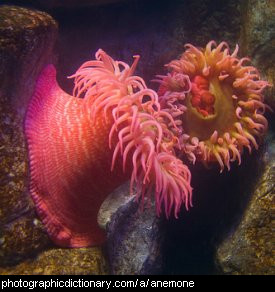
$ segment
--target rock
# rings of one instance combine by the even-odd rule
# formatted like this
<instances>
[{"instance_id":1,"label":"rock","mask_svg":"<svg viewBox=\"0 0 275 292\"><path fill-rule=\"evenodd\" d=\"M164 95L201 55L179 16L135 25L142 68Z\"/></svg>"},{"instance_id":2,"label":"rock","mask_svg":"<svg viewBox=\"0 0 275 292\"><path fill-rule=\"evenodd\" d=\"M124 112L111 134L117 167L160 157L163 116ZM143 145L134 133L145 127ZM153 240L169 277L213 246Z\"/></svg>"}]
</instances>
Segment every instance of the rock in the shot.
<instances>
[{"instance_id":1,"label":"rock","mask_svg":"<svg viewBox=\"0 0 275 292\"><path fill-rule=\"evenodd\" d=\"M11 104L13 108L21 113L21 118L23 117L30 97L32 93L37 76L46 63L55 62L55 57L53 53L53 49L57 35L57 24L51 16L44 12L13 6L1 6L0 9L0 48L1 63L0 67L1 85L1 101L5 101L7 105Z\"/></svg>"},{"instance_id":2,"label":"rock","mask_svg":"<svg viewBox=\"0 0 275 292\"><path fill-rule=\"evenodd\" d=\"M129 183L125 183L125 184L120 187L119 187L110 194L102 204L99 211L98 216L98 223L101 228L106 230L111 222L112 218L115 214L115 213L119 211L120 207L127 206L132 204L131 202L135 199L135 195L130 195L129 192L130 185Z\"/></svg>"},{"instance_id":3,"label":"rock","mask_svg":"<svg viewBox=\"0 0 275 292\"><path fill-rule=\"evenodd\" d=\"M0 268L0 275L100 275L108 273L107 265L102 252L100 248L95 247L93 248L65 249L56 248L47 250L39 254L37 258L23 262L16 266L3 269Z\"/></svg>"},{"instance_id":4,"label":"rock","mask_svg":"<svg viewBox=\"0 0 275 292\"><path fill-rule=\"evenodd\" d=\"M162 257L161 252L163 236L164 236L161 220L156 217L154 206L149 207L145 207L144 211L140 212L138 205L133 196L129 196L129 183L126 183L114 191L106 200L101 207L98 218L99 224L107 230L107 250L110 267L110 272L113 274L156 274L161 272L162 266Z\"/></svg>"},{"instance_id":5,"label":"rock","mask_svg":"<svg viewBox=\"0 0 275 292\"><path fill-rule=\"evenodd\" d=\"M53 48L57 34L57 24L47 13L11 6L0 6L0 13L0 126L0 228L1 232L0 236L2 243L0 247L0 265L17 261L28 254L42 249L48 242L39 224L33 224L35 217L33 211L33 205L28 192L28 167L27 152L23 130L23 122L27 104L33 90L37 75L46 63L54 61Z\"/></svg>"},{"instance_id":6,"label":"rock","mask_svg":"<svg viewBox=\"0 0 275 292\"><path fill-rule=\"evenodd\" d=\"M274 207L274 195L275 191L274 187L275 175L275 148L274 131L274 125L271 120L271 131L270 136L267 140L267 151L265 155L264 168L251 195L251 199L242 217L238 226L224 241L217 250L216 260L223 273L230 274L275 274L274 268L275 260L273 251L274 239L273 233L275 212ZM275 33L275 23L274 19L275 5L274 1L263 0L265 1L247 0L242 3L242 29L240 39L240 43L243 54L252 57L252 61L260 70L262 74L273 86L266 91L266 102L275 110L274 88L275 72L274 68L275 56L274 49Z\"/></svg>"},{"instance_id":7,"label":"rock","mask_svg":"<svg viewBox=\"0 0 275 292\"><path fill-rule=\"evenodd\" d=\"M217 251L216 260L223 273L228 274L275 274L274 266L275 262L275 257L273 252L274 248L274 233L275 223L274 225L275 211L274 205L275 191L274 185L275 179L275 140L273 136L272 144L270 143L265 156L265 166L264 171L257 183L249 204L237 229L226 238Z\"/></svg>"},{"instance_id":8,"label":"rock","mask_svg":"<svg viewBox=\"0 0 275 292\"><path fill-rule=\"evenodd\" d=\"M269 105L275 110L275 89L274 91L275 71L274 65L275 61L275 54L274 50L275 40L275 22L274 18L275 10L275 2L267 0L260 1L254 0L248 0L242 2L242 27L240 40L240 44L243 54L252 57L253 62L263 75L273 86L267 92L266 99Z\"/></svg>"},{"instance_id":9,"label":"rock","mask_svg":"<svg viewBox=\"0 0 275 292\"><path fill-rule=\"evenodd\" d=\"M33 257L35 254L44 249L50 244L47 234L45 234L43 227L40 221L35 218L35 214L33 212L29 212L21 216L14 220L9 223L5 224L1 231L0 240L0 252L1 266L5 266L14 264L27 257Z\"/></svg>"}]
</instances>

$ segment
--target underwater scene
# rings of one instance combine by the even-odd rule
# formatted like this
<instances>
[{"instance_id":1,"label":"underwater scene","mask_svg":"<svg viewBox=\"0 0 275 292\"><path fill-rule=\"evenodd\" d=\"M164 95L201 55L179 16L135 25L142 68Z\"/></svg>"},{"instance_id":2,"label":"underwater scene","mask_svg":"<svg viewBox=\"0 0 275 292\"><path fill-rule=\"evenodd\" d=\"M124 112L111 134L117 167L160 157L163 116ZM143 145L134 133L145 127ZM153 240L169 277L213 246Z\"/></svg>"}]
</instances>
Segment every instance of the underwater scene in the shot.
<instances>
[{"instance_id":1,"label":"underwater scene","mask_svg":"<svg viewBox=\"0 0 275 292\"><path fill-rule=\"evenodd\" d=\"M274 96L275 60L275 2L267 0L78 0L61 1L57 0L0 1L0 275L245 275L274 275L274 212L275 152L274 120L275 100Z\"/></svg>"}]
</instances>

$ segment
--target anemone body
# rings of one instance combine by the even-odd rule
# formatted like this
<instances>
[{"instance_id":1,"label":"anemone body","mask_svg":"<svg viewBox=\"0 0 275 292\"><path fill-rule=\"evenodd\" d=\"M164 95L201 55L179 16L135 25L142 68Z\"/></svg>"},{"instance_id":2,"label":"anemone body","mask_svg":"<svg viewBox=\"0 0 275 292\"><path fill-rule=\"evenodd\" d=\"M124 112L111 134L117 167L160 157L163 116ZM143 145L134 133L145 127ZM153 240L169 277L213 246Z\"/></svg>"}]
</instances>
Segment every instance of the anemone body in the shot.
<instances>
[{"instance_id":1,"label":"anemone body","mask_svg":"<svg viewBox=\"0 0 275 292\"><path fill-rule=\"evenodd\" d=\"M184 97L177 101L181 106L182 115L178 114L178 122L181 126L182 133L179 137L182 151L186 154L193 163L198 160L208 163L217 162L222 170L226 167L230 170L230 163L236 160L241 164L241 155L245 147L251 152L252 147L258 149L259 140L266 131L268 123L264 116L266 108L262 92L269 82L261 80L258 72L254 66L244 64L250 62L248 58L237 58L238 45L231 55L228 46L224 41L217 46L214 41L210 41L204 49L199 49L189 44L186 45L186 50L178 60L174 60L166 65L170 72L164 76L159 76L161 85L159 92L161 100L167 109L167 103L178 95L185 92ZM181 81L189 79L190 83Z\"/></svg>"},{"instance_id":2,"label":"anemone body","mask_svg":"<svg viewBox=\"0 0 275 292\"><path fill-rule=\"evenodd\" d=\"M42 72L36 86L36 91L29 108L25 126L29 145L29 152L31 167L31 194L36 205L37 210L45 225L48 233L55 243L61 246L69 246L74 247L101 244L104 240L104 233L97 225L97 212L106 195L126 179L120 175L122 171L110 172L112 152L107 146L109 130L113 122L111 118L98 114L95 122L91 123L89 107L84 106L84 100L72 97L61 90L56 82L54 66L48 66Z\"/></svg>"},{"instance_id":3,"label":"anemone body","mask_svg":"<svg viewBox=\"0 0 275 292\"><path fill-rule=\"evenodd\" d=\"M104 233L97 225L97 214L101 204L108 194L124 181L131 178L131 189L137 187L137 197L143 201L144 195L155 193L157 214L161 214L163 207L167 218L172 212L176 218L182 204L188 209L191 203L190 171L175 155L174 146L178 141L176 135L178 128L172 116L166 111L161 110L156 92L147 88L141 77L132 76L138 60L137 56L131 68L125 62L115 61L100 49L96 54L96 60L84 63L74 75L75 81L74 96L67 94L57 85L54 66L49 65L44 69L39 78L27 112L25 123L25 131L28 143L31 175L30 191L38 212L52 240L58 245L66 247L81 247L101 244L104 240Z\"/></svg>"}]
</instances>

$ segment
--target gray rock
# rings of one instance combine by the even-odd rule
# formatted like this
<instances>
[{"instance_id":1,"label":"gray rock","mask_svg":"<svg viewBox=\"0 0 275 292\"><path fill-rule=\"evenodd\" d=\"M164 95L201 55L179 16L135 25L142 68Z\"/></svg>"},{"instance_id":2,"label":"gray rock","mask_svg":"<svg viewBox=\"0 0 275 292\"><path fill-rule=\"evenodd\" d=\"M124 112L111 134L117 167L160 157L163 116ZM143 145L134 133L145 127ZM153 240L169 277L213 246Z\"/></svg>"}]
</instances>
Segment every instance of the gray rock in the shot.
<instances>
[{"instance_id":1,"label":"gray rock","mask_svg":"<svg viewBox=\"0 0 275 292\"><path fill-rule=\"evenodd\" d=\"M129 196L129 183L126 183L114 191L111 195L103 204L99 213L98 220L101 226L105 226L107 233L107 251L109 259L110 270L112 274L156 274L161 272L162 266L162 254L161 256L162 240L164 235L163 231L163 227L160 219L156 217L154 206L144 208L143 212L139 209L139 205L136 201L134 196ZM147 200L144 201L146 206Z\"/></svg>"},{"instance_id":2,"label":"gray rock","mask_svg":"<svg viewBox=\"0 0 275 292\"><path fill-rule=\"evenodd\" d=\"M106 230L112 219L112 216L123 206L128 206L135 198L135 196L129 194L129 187L130 187L129 183L125 183L125 184L113 191L105 200L102 204L99 211L98 216L98 223L101 228Z\"/></svg>"}]
</instances>

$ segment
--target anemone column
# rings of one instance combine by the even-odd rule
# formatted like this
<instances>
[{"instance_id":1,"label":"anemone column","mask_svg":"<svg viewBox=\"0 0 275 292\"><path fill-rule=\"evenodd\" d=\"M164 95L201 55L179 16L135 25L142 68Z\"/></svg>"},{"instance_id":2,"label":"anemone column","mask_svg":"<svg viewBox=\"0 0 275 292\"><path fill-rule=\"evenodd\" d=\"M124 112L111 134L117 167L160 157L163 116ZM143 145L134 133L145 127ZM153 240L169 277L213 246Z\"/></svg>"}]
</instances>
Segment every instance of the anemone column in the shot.
<instances>
[{"instance_id":1,"label":"anemone column","mask_svg":"<svg viewBox=\"0 0 275 292\"><path fill-rule=\"evenodd\" d=\"M74 247L101 244L104 240L104 234L97 224L97 216L98 210L106 195L127 178L118 169L111 173L112 152L108 146L108 138L109 132L114 120L108 116L104 118L102 112L98 112L95 122L91 121L90 109L82 98L78 98L71 96L60 89L56 82L56 73L54 67L50 65L42 71L36 86L35 93L29 106L25 124L25 128L29 146L29 150L31 174L31 194L37 206L37 210L43 221L50 236L56 244L63 246L70 246Z\"/></svg>"}]
</instances>

